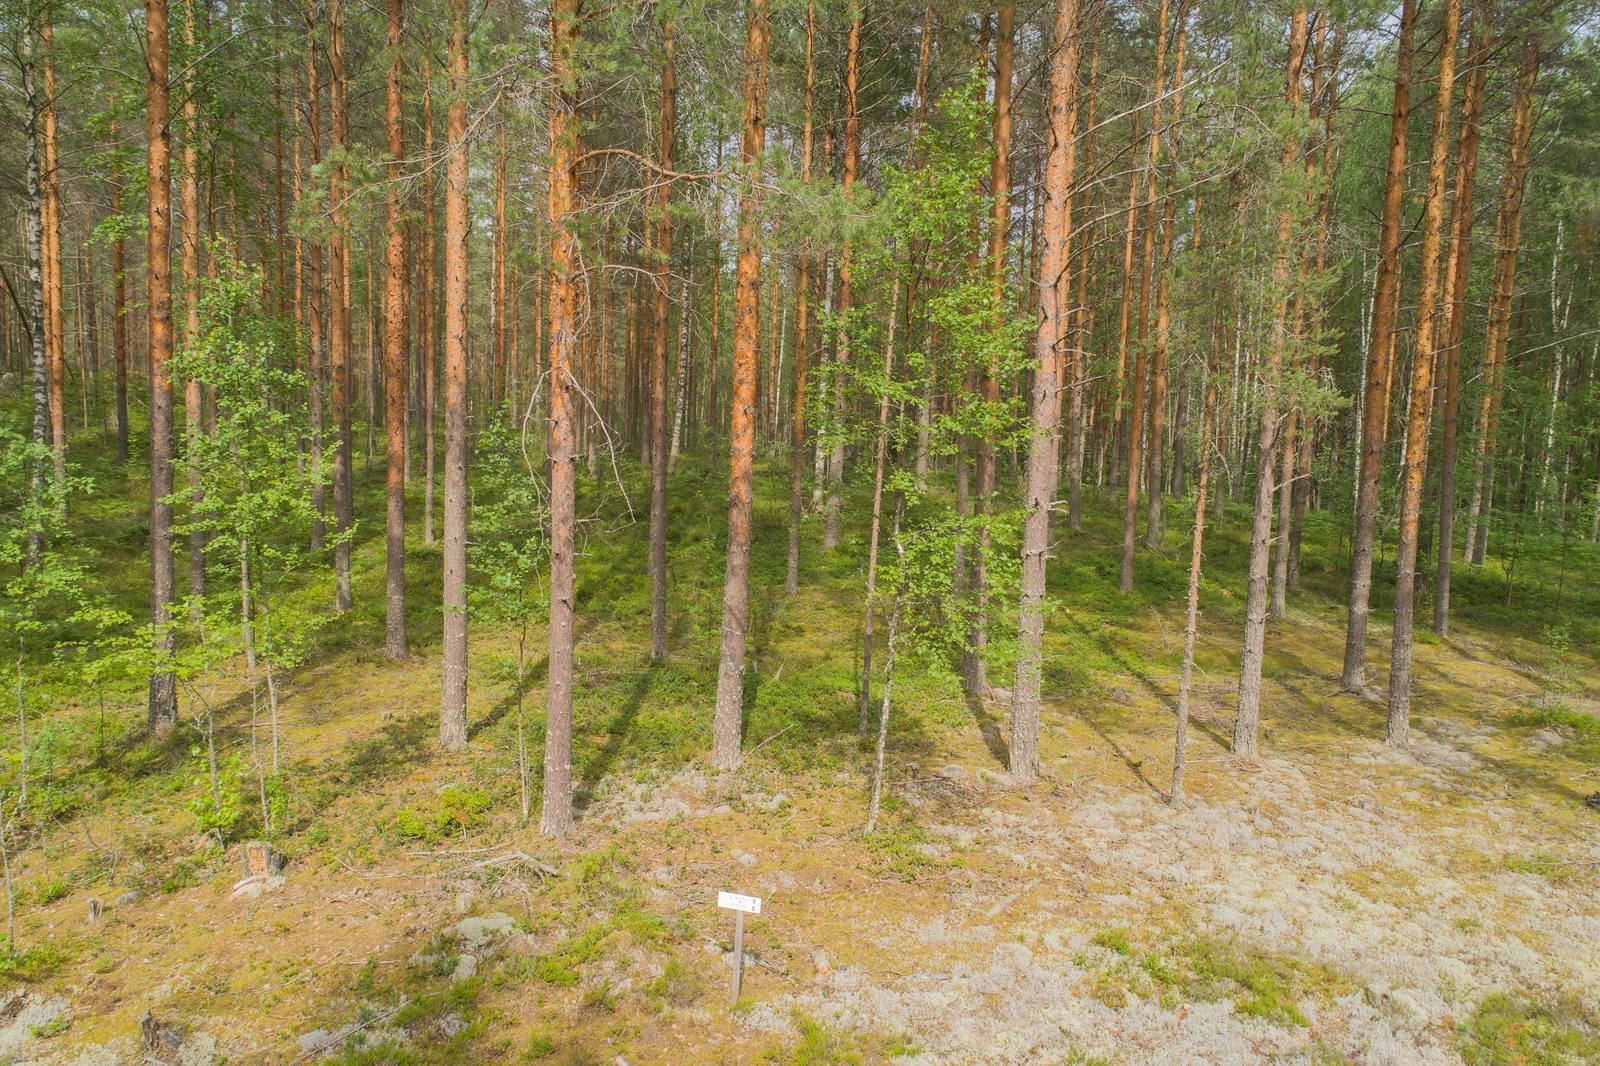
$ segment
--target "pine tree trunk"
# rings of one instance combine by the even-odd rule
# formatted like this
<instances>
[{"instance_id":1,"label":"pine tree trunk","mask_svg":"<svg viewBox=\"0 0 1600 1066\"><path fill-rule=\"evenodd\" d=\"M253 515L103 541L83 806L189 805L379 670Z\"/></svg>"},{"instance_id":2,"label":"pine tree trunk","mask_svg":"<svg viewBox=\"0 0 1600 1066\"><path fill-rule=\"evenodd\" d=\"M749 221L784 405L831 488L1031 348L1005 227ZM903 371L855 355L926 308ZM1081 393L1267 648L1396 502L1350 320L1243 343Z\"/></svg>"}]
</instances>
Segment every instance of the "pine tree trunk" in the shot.
<instances>
[{"instance_id":1,"label":"pine tree trunk","mask_svg":"<svg viewBox=\"0 0 1600 1066\"><path fill-rule=\"evenodd\" d=\"M581 0L554 0L550 13L548 143L551 149L548 176L549 269L549 444L551 532L549 648L544 790L541 833L562 838L573 828L571 759L573 704L576 441L572 403L576 346L579 259L573 226L578 194L578 72L575 66Z\"/></svg>"},{"instance_id":2,"label":"pine tree trunk","mask_svg":"<svg viewBox=\"0 0 1600 1066\"><path fill-rule=\"evenodd\" d=\"M1481 567L1486 559L1489 516L1495 478L1496 439L1503 387L1503 374L1512 307L1533 114L1534 93L1539 63L1538 47L1527 44L1518 74L1507 163L1502 184L1495 239L1496 252L1487 318L1483 365L1484 389L1480 405L1479 426L1474 463L1474 483L1465 548L1468 561Z\"/></svg>"},{"instance_id":3,"label":"pine tree trunk","mask_svg":"<svg viewBox=\"0 0 1600 1066\"><path fill-rule=\"evenodd\" d=\"M423 208L423 283L420 297L423 353L424 493L424 544L434 544L437 385L436 317L437 301L435 190L432 168L428 168L422 180ZM424 48L422 121L425 159L433 159L433 116L431 92L431 64L428 60L429 49Z\"/></svg>"},{"instance_id":4,"label":"pine tree trunk","mask_svg":"<svg viewBox=\"0 0 1600 1066\"><path fill-rule=\"evenodd\" d=\"M1005 0L998 11L994 44L995 63L993 88L994 110L990 187L992 206L988 235L987 266L995 314L1004 316L1008 311L1004 305L1008 232L1010 217L1010 165L1014 63L1014 0ZM984 650L987 644L988 557L991 549L991 534L987 524L980 524L974 555L969 560L971 586L976 608L969 638L970 651L963 659L967 692L982 699L989 695ZM993 512L996 474L996 457L992 439L981 434L976 442L974 513L981 516ZM1000 399L999 382L993 366L984 366L979 383L980 399L992 408Z\"/></svg>"},{"instance_id":5,"label":"pine tree trunk","mask_svg":"<svg viewBox=\"0 0 1600 1066\"><path fill-rule=\"evenodd\" d=\"M110 251L112 276L113 342L116 381L115 410L117 426L117 464L124 467L129 459L128 391L128 308L126 288L125 244L120 226L112 237ZM117 160L121 154L114 151L111 158L110 174L111 198L111 215L121 217L123 185ZM114 118L109 131L114 148L119 144ZM114 96L109 106L115 114Z\"/></svg>"},{"instance_id":6,"label":"pine tree trunk","mask_svg":"<svg viewBox=\"0 0 1600 1066\"><path fill-rule=\"evenodd\" d=\"M1402 475L1393 634L1386 740L1392 746L1408 744L1413 619L1422 491L1433 402L1431 389L1437 349L1437 306L1440 248L1443 219L1456 50L1461 0L1445 0L1431 147L1431 157L1423 219L1421 259L1409 411Z\"/></svg>"},{"instance_id":7,"label":"pine tree trunk","mask_svg":"<svg viewBox=\"0 0 1600 1066\"><path fill-rule=\"evenodd\" d=\"M181 198L183 214L180 237L185 327L180 344L193 344L198 341L200 325L200 262L201 248L198 144L202 135L191 61L184 79L183 132ZM188 587L190 623L197 626L203 621L206 568L206 532L197 526L189 533ZM191 451L197 453L204 423L202 390L199 378L192 374L185 383L184 398L185 436ZM189 462L189 503L191 518L197 517L204 505L198 463ZM193 55L196 43L195 0L185 0L183 34L186 51Z\"/></svg>"},{"instance_id":8,"label":"pine tree trunk","mask_svg":"<svg viewBox=\"0 0 1600 1066\"><path fill-rule=\"evenodd\" d=\"M834 360L832 445L827 474L828 480L823 545L824 551L837 550L840 539L840 512L842 504L842 480L845 457L845 440L843 431L845 383L851 356L850 337L847 324L838 328ZM861 160L860 114L859 97L862 12L859 4L852 4L846 51L844 147L841 188L847 202L853 203ZM839 291L837 309L842 321L846 321L853 303L853 252L851 240L847 235L844 242L839 267Z\"/></svg>"},{"instance_id":9,"label":"pine tree trunk","mask_svg":"<svg viewBox=\"0 0 1600 1066\"><path fill-rule=\"evenodd\" d=\"M1039 325L1035 341L1036 366L1032 384L1032 432L1029 443L1021 556L1021 592L1019 606L1019 645L1010 720L1009 772L1018 782L1032 782L1040 773L1038 741L1041 706L1042 641L1050 533L1049 518L1059 476L1058 441L1065 348L1070 342L1070 271L1078 97L1076 80L1080 48L1078 32L1078 0L1055 0L1047 109L1048 144L1042 193Z\"/></svg>"},{"instance_id":10,"label":"pine tree trunk","mask_svg":"<svg viewBox=\"0 0 1600 1066\"><path fill-rule=\"evenodd\" d=\"M805 447L805 415L807 372L810 353L810 315L811 259L809 243L803 239L800 250L795 309L795 360L791 433L791 477L785 589L789 595L797 594L800 545L800 528L803 506ZM810 183L813 151L815 70L815 0L808 0L807 15L804 120L802 138L801 180L805 185Z\"/></svg>"},{"instance_id":11,"label":"pine tree trunk","mask_svg":"<svg viewBox=\"0 0 1600 1066\"><path fill-rule=\"evenodd\" d=\"M1137 206L1142 174L1138 168L1130 168L1123 245L1119 310L1118 357L1116 376L1117 389L1113 414L1113 439L1112 480L1126 461L1128 440L1127 417L1129 354L1128 347L1134 286L1135 246L1138 229ZM1133 132L1130 155L1135 154L1141 140L1140 113L1136 111L1132 118Z\"/></svg>"},{"instance_id":12,"label":"pine tree trunk","mask_svg":"<svg viewBox=\"0 0 1600 1066\"><path fill-rule=\"evenodd\" d=\"M1169 0L1161 0L1158 16L1158 29L1151 124L1147 158L1143 165L1145 215L1143 241L1144 245L1139 287L1139 313L1127 434L1127 459L1122 552L1119 589L1123 594L1131 591L1133 584L1133 567L1137 536L1137 506L1143 467L1143 445L1149 353L1147 344L1151 303L1151 286L1154 267L1155 218L1160 144L1162 131L1161 107L1168 39Z\"/></svg>"},{"instance_id":13,"label":"pine tree trunk","mask_svg":"<svg viewBox=\"0 0 1600 1066\"><path fill-rule=\"evenodd\" d=\"M313 552L321 552L325 545L326 475L324 464L325 436L324 394L327 359L327 279L320 241L307 241L307 264L309 370L308 406L310 437L313 519L310 547ZM307 117L308 158L313 174L321 159L320 96L316 15L321 0L311 0L308 10Z\"/></svg>"},{"instance_id":14,"label":"pine tree trunk","mask_svg":"<svg viewBox=\"0 0 1600 1066\"><path fill-rule=\"evenodd\" d=\"M350 571L351 547L349 534L353 521L353 438L349 397L351 385L351 327L347 207L345 203L346 155L349 150L348 125L348 84L345 66L344 32L345 0L330 0L330 112L333 161L329 169L330 234L329 238L328 287L331 297L329 308L331 407L337 435L333 475L335 523L339 539L335 546L336 607L342 612L353 607Z\"/></svg>"},{"instance_id":15,"label":"pine tree trunk","mask_svg":"<svg viewBox=\"0 0 1600 1066\"><path fill-rule=\"evenodd\" d=\"M1198 444L1197 494L1194 511L1183 656L1176 710L1173 767L1169 803L1175 808L1183 806L1183 782L1187 760L1187 733L1196 641L1199 591L1202 573L1205 520L1208 499L1218 394L1217 382L1224 334L1222 308L1219 303L1215 326L1213 351L1206 370L1202 428ZM1192 253L1200 253L1199 226L1197 221Z\"/></svg>"},{"instance_id":16,"label":"pine tree trunk","mask_svg":"<svg viewBox=\"0 0 1600 1066\"><path fill-rule=\"evenodd\" d=\"M507 365L507 240L506 187L507 149L507 120L502 112L497 123L494 177L494 228L491 303L491 376L489 384L489 407L493 417L498 417L506 395Z\"/></svg>"},{"instance_id":17,"label":"pine tree trunk","mask_svg":"<svg viewBox=\"0 0 1600 1066\"><path fill-rule=\"evenodd\" d=\"M173 400L169 366L173 348L170 238L171 234L171 193L169 123L169 29L167 0L146 0L146 112L148 209L147 291L150 381L152 620L157 661L149 682L148 708L150 729L158 735L172 729L177 720L176 679L167 662L174 649L171 612L175 594L175 574L172 535L173 513L170 498L174 485L174 445Z\"/></svg>"},{"instance_id":18,"label":"pine tree trunk","mask_svg":"<svg viewBox=\"0 0 1600 1066\"><path fill-rule=\"evenodd\" d=\"M1233 754L1252 758L1256 756L1267 614L1269 551L1274 508L1274 481L1280 418L1278 395L1283 365L1289 344L1288 306L1295 225L1293 207L1280 209L1272 278L1275 297L1272 331L1264 365L1258 368L1257 406L1260 425L1256 458L1257 474L1247 570L1247 591L1237 707L1232 740ZM1285 99L1290 118L1299 117L1303 70L1307 41L1307 18L1305 10L1297 7L1291 15ZM1281 168L1287 174L1299 158L1298 131L1290 134L1283 148Z\"/></svg>"},{"instance_id":19,"label":"pine tree trunk","mask_svg":"<svg viewBox=\"0 0 1600 1066\"><path fill-rule=\"evenodd\" d=\"M468 681L467 492L468 441L467 412L468 376L467 353L469 194L469 167L467 137L467 38L468 0L450 0L447 63L448 76L444 328L445 443L443 521L443 588L442 685L440 744L446 750L465 749L468 738L466 707ZM552 655L550 680L553 687L557 666Z\"/></svg>"},{"instance_id":20,"label":"pine tree trunk","mask_svg":"<svg viewBox=\"0 0 1600 1066\"><path fill-rule=\"evenodd\" d=\"M735 770L741 762L742 702L747 637L752 508L756 378L759 364L760 226L759 174L753 172L765 143L769 19L767 0L748 0L744 90L744 117L740 156L742 175L739 211L739 249L735 297L735 342L732 415L730 434L729 528L725 575L717 699L713 729L712 765L720 770Z\"/></svg>"},{"instance_id":21,"label":"pine tree trunk","mask_svg":"<svg viewBox=\"0 0 1600 1066\"><path fill-rule=\"evenodd\" d=\"M656 256L653 301L650 416L651 500L649 540L652 598L651 625L651 658L659 661L667 656L666 563L666 486L668 470L667 415L667 378L670 308L669 290L672 238L670 219L671 181L658 175L654 249ZM658 163L664 170L672 167L676 121L675 27L668 21L662 27L664 56L661 70Z\"/></svg>"},{"instance_id":22,"label":"pine tree trunk","mask_svg":"<svg viewBox=\"0 0 1600 1066\"><path fill-rule=\"evenodd\" d=\"M55 479L64 484L66 472L64 285L61 245L61 205L58 125L55 104L57 93L55 75L51 5L44 4L41 11L40 42L42 46L43 96L42 122L43 132L43 260L44 323L49 372L49 410Z\"/></svg>"},{"instance_id":23,"label":"pine tree trunk","mask_svg":"<svg viewBox=\"0 0 1600 1066\"><path fill-rule=\"evenodd\" d=\"M386 499L386 605L385 650L389 660L404 660L408 655L406 620L405 527L407 332L405 305L406 273L405 232L402 220L403 141L402 64L403 0L387 0L387 41L390 54L387 81L387 176L389 184L386 209L386 272L384 318L384 388L387 472Z\"/></svg>"},{"instance_id":24,"label":"pine tree trunk","mask_svg":"<svg viewBox=\"0 0 1600 1066\"><path fill-rule=\"evenodd\" d=\"M1175 226L1176 196L1169 192L1162 212L1155 322L1156 333L1151 368L1149 468L1145 544L1148 549L1159 552L1162 544L1165 443L1164 439L1168 384L1167 362L1169 353L1171 268ZM1174 49L1172 111L1168 124L1174 132L1169 134L1172 154L1176 154L1177 128L1182 119L1188 9L1187 3L1180 3Z\"/></svg>"},{"instance_id":25,"label":"pine tree trunk","mask_svg":"<svg viewBox=\"0 0 1600 1066\"><path fill-rule=\"evenodd\" d=\"M1447 326L1444 355L1443 435L1440 460L1438 548L1434 599L1433 630L1440 638L1448 637L1456 498L1460 360L1466 313L1466 298L1471 236L1474 219L1475 182L1490 39L1487 9L1475 25L1468 53L1469 71L1462 108L1451 238L1445 266Z\"/></svg>"},{"instance_id":26,"label":"pine tree trunk","mask_svg":"<svg viewBox=\"0 0 1600 1066\"><path fill-rule=\"evenodd\" d=\"M1367 358L1367 379L1354 530L1352 540L1351 585L1342 681L1344 690L1358 695L1367 693L1365 674L1372 571L1383 449L1387 433L1388 385L1392 374L1399 284L1399 261L1412 69L1417 0L1403 0L1400 18L1386 181L1381 224L1370 348Z\"/></svg>"},{"instance_id":27,"label":"pine tree trunk","mask_svg":"<svg viewBox=\"0 0 1600 1066\"><path fill-rule=\"evenodd\" d=\"M1082 529L1081 503L1087 426L1085 407L1088 365L1090 283L1093 275L1093 250L1095 242L1088 234L1080 241L1078 265L1075 272L1076 294L1071 306L1070 398L1068 467L1068 502L1069 526L1074 532ZM1093 172L1096 92L1100 49L1097 43L1091 55L1087 85L1083 167L1086 172ZM1090 184L1082 193L1081 215L1092 215L1094 185Z\"/></svg>"}]
</instances>

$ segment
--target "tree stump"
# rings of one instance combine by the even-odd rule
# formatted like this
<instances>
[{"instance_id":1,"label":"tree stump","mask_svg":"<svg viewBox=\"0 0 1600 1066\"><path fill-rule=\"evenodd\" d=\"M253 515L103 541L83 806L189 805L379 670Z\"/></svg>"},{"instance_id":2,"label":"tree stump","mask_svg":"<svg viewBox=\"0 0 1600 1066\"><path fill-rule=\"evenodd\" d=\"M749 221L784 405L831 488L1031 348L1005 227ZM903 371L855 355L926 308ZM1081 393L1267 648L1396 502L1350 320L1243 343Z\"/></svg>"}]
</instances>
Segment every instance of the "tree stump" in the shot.
<instances>
[{"instance_id":1,"label":"tree stump","mask_svg":"<svg viewBox=\"0 0 1600 1066\"><path fill-rule=\"evenodd\" d=\"M260 841L252 841L245 844L242 855L244 877L271 877L280 873L282 862L282 855L268 843Z\"/></svg>"}]
</instances>

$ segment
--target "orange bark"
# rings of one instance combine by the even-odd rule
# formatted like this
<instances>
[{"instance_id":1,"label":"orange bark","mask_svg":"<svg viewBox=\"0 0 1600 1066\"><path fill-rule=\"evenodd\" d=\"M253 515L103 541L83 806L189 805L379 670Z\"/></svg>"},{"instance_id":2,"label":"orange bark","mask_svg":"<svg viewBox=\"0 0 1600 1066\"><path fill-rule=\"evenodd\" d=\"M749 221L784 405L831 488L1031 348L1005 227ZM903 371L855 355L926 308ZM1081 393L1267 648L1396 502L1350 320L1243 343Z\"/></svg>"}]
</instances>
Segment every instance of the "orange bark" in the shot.
<instances>
[{"instance_id":1,"label":"orange bark","mask_svg":"<svg viewBox=\"0 0 1600 1066\"><path fill-rule=\"evenodd\" d=\"M1432 389L1438 330L1435 313L1438 295L1439 265L1457 41L1461 0L1445 0L1431 147L1431 156L1424 211L1418 300L1405 454L1403 459L1392 649L1386 740L1393 746L1408 744L1413 616L1421 499L1433 402Z\"/></svg>"},{"instance_id":2,"label":"orange bark","mask_svg":"<svg viewBox=\"0 0 1600 1066\"><path fill-rule=\"evenodd\" d=\"M547 836L563 837L573 828L571 755L574 637L574 613L576 440L572 402L578 319L578 247L572 227L577 206L579 153L575 51L579 29L580 0L554 0L550 10L548 142L550 147L547 211L550 229L548 305L551 541L549 645L546 734L544 760L545 778L541 830Z\"/></svg>"},{"instance_id":3,"label":"orange bark","mask_svg":"<svg viewBox=\"0 0 1600 1066\"><path fill-rule=\"evenodd\" d=\"M469 0L450 0L446 69L448 81L447 132L444 328L445 444L443 526L443 590L442 683L440 743L446 750L461 750L467 745L466 701L468 648L467 539L467 400L468 382L467 343L468 280L467 269L469 159L467 140L468 14Z\"/></svg>"},{"instance_id":4,"label":"orange bark","mask_svg":"<svg viewBox=\"0 0 1600 1066\"><path fill-rule=\"evenodd\" d=\"M404 513L406 458L406 387L407 373L405 293L406 281L405 233L402 220L401 183L403 176L402 44L403 18L402 0L386 0L387 44L390 53L386 87L387 150L386 269L384 312L384 387L387 475L386 494L386 601L385 652L390 660L403 660L408 654L406 631Z\"/></svg>"},{"instance_id":5,"label":"orange bark","mask_svg":"<svg viewBox=\"0 0 1600 1066\"><path fill-rule=\"evenodd\" d=\"M748 0L743 123L740 154L742 177L739 213L739 253L736 276L733 399L730 435L729 528L725 575L717 699L713 730L712 764L720 770L736 769L741 762L742 700L748 621L749 563L751 536L756 379L759 359L760 233L759 174L753 172L765 143L769 0Z\"/></svg>"},{"instance_id":6,"label":"orange bark","mask_svg":"<svg viewBox=\"0 0 1600 1066\"><path fill-rule=\"evenodd\" d=\"M1077 120L1078 0L1055 0L1047 112L1049 137L1042 191L1045 198L1041 226L1042 249L1039 292L1040 319L1035 341L1036 370L1033 377L1032 424L1024 502L1026 512L1021 549L1022 562L1018 653L1010 724L1009 771L1015 780L1028 783L1039 776L1038 736L1041 701L1043 614L1049 546L1049 516L1058 482L1058 446L1064 354L1069 343L1071 242Z\"/></svg>"}]
</instances>

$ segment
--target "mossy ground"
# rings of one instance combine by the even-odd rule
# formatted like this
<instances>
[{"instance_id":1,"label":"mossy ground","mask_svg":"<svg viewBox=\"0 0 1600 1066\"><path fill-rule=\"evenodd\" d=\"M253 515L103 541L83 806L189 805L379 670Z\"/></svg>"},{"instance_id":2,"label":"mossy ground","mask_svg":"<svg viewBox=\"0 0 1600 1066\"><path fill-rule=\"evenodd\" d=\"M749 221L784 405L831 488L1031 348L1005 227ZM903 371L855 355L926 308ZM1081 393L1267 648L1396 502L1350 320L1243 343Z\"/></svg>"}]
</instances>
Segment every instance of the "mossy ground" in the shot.
<instances>
[{"instance_id":1,"label":"mossy ground","mask_svg":"<svg viewBox=\"0 0 1600 1066\"><path fill-rule=\"evenodd\" d=\"M1208 535L1186 816L1164 814L1187 575L1187 513L1175 509L1163 554L1140 550L1133 595L1116 593L1120 511L1089 493L1084 532L1059 531L1050 577L1042 783L1016 790L1004 775L1005 708L964 698L947 666L905 664L896 680L884 828L864 836L868 751L855 735L865 498L849 498L846 550L824 557L808 518L799 595L783 595L786 475L775 462L757 491L744 769L720 778L706 770L720 618L726 474L690 458L670 486L670 659L650 664L641 480L630 481L633 521L617 488L587 485L579 557L575 762L580 818L572 840L547 843L521 819L516 764L516 633L473 625L467 753L445 754L435 744L440 668L439 556L414 527L408 550L410 661L383 660L381 500L376 476L361 484L353 613L320 631L315 655L281 685L285 792L275 842L290 859L286 884L259 896L231 899L240 859L198 837L187 804L197 792L192 730L145 740L136 690L88 690L48 712L52 755L40 784L55 806L34 848L12 858L19 900L16 981L71 1002L71 1024L33 1045L66 1061L94 1046L128 1055L144 1008L214 1036L230 1062L291 1062L300 1033L355 1024L339 1062L751 1063L1161 1061L1162 1025L1251 1034L1261 1060L1291 1045L1308 1062L1350 1061L1350 1030L1372 1011L1425 1062L1523 1039L1558 1002L1578 1055L1593 1055L1594 985L1568 963L1596 919L1597 816L1581 799L1596 788L1595 639L1600 629L1600 549L1581 541L1524 541L1508 607L1503 566L1457 570L1453 636L1416 647L1416 754L1391 758L1382 749L1384 706L1338 693L1346 530L1318 513L1309 517L1300 589L1269 633L1261 762L1240 762L1226 751L1237 665L1247 515L1236 506ZM100 491L75 512L102 591L136 612L145 594L140 486L92 457ZM1406 938L1425 913L1440 920L1475 974L1471 988L1415 976L1402 996L1377 954L1407 956ZM1032 987L1063 1011L1053 1043L962 1051L992 1021L1009 1033L1007 1000ZM224 752L264 742L242 665L209 680ZM740 1004L727 1003L731 921L714 907L715 890L744 888L769 899L745 933L752 966ZM449 928L461 914L509 912L519 931L463 981ZM537 769L541 738L543 631L533 631L520 708ZM1370 659L1381 682L1388 655L1383 565ZM144 894L85 925L85 898L110 901L135 888ZM1316 867L1345 833L1374 844ZM1544 630L1559 625L1568 646L1554 663ZM331 601L331 583L317 579L296 594ZM1075 1036L1075 1020L1110 1019L1094 1036ZM943 1008L937 979L968 990ZM812 954L820 949L839 974L819 979ZM1319 914L1317 941L1295 910ZM1546 923L1554 898L1567 926ZM1225 837L1238 824L1258 845ZM1459 890L1440 904L1440 878Z\"/></svg>"}]
</instances>

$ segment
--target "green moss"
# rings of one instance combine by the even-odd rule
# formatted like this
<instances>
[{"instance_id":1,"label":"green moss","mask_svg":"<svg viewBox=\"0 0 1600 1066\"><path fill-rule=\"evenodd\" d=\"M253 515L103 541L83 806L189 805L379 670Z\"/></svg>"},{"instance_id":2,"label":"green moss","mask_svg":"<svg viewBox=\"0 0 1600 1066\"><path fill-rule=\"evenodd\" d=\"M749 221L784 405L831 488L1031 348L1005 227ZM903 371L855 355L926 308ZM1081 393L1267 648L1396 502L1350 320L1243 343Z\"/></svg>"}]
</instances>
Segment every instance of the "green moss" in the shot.
<instances>
[{"instance_id":1,"label":"green moss","mask_svg":"<svg viewBox=\"0 0 1600 1066\"><path fill-rule=\"evenodd\" d=\"M1130 956L1134 953L1125 928L1109 928L1096 933L1091 942L1096 945L1107 949L1121 956Z\"/></svg>"},{"instance_id":2,"label":"green moss","mask_svg":"<svg viewBox=\"0 0 1600 1066\"><path fill-rule=\"evenodd\" d=\"M1326 967L1289 956L1270 953L1239 944L1198 938L1187 945L1183 953L1192 975L1188 991L1200 999L1231 999L1238 1013L1298 1027L1309 1023L1296 1003L1310 996L1327 998L1349 987L1342 977Z\"/></svg>"},{"instance_id":3,"label":"green moss","mask_svg":"<svg viewBox=\"0 0 1600 1066\"><path fill-rule=\"evenodd\" d=\"M1531 999L1516 995L1494 994L1485 998L1459 1026L1455 1046L1468 1066L1576 1066L1600 1062L1600 1034L1585 1021L1578 1005L1572 1002Z\"/></svg>"}]
</instances>

